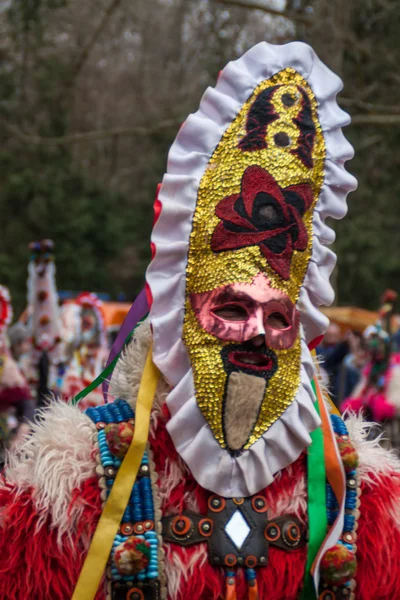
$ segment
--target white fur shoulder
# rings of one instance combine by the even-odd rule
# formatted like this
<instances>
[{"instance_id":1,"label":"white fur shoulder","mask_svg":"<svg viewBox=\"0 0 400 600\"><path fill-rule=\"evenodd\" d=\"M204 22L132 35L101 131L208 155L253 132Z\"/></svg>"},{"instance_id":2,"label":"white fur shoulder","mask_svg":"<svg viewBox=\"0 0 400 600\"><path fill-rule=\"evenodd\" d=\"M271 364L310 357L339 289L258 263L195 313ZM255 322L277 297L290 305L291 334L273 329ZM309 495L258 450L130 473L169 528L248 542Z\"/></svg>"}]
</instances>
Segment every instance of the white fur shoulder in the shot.
<instances>
[{"instance_id":1,"label":"white fur shoulder","mask_svg":"<svg viewBox=\"0 0 400 600\"><path fill-rule=\"evenodd\" d=\"M400 460L394 451L386 449L381 445L382 439L382 435L378 435L375 439L368 439L368 435L373 424L363 421L362 417L352 413L345 416L345 421L350 437L359 456L359 463L358 472L362 482L368 485L374 485L378 483L380 478L394 472L400 474Z\"/></svg>"},{"instance_id":2,"label":"white fur shoulder","mask_svg":"<svg viewBox=\"0 0 400 600\"><path fill-rule=\"evenodd\" d=\"M132 339L125 349L118 361L110 383L110 392L112 396L126 400L134 409L144 368L147 356L152 340L152 336L149 322L147 320L138 326ZM157 420L167 395L171 389L163 376L161 376L157 387L156 395L154 399L152 412L151 429L156 426Z\"/></svg>"},{"instance_id":3,"label":"white fur shoulder","mask_svg":"<svg viewBox=\"0 0 400 600\"><path fill-rule=\"evenodd\" d=\"M110 384L110 391L111 395L125 400L129 402L136 399L146 359L151 343L151 332L149 323L147 320L138 326L131 340L120 357L114 370Z\"/></svg>"},{"instance_id":4,"label":"white fur shoulder","mask_svg":"<svg viewBox=\"0 0 400 600\"><path fill-rule=\"evenodd\" d=\"M11 485L17 492L32 491L33 500L39 516L39 526L51 516L52 527L57 528L59 535L72 530L80 517L84 507L78 502L71 503L74 491L95 474L96 463L93 454L93 442L97 434L95 426L90 419L76 407L61 401L55 401L40 413L40 420L33 425L33 433L17 448L8 454L5 475L6 482L0 485Z\"/></svg>"}]
</instances>

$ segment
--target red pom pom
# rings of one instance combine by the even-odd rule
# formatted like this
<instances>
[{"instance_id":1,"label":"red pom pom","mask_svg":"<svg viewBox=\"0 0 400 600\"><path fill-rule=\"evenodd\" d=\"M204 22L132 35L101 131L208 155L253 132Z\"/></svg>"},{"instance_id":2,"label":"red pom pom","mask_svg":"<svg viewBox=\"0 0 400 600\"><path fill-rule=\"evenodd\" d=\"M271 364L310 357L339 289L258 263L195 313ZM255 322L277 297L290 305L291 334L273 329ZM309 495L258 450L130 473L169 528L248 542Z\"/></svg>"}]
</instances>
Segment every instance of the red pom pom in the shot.
<instances>
[{"instance_id":1,"label":"red pom pom","mask_svg":"<svg viewBox=\"0 0 400 600\"><path fill-rule=\"evenodd\" d=\"M338 544L327 550L321 561L321 568L320 566L321 577L326 584L333 585L341 585L352 579L355 574L357 565L355 554L343 544Z\"/></svg>"},{"instance_id":2,"label":"red pom pom","mask_svg":"<svg viewBox=\"0 0 400 600\"><path fill-rule=\"evenodd\" d=\"M357 468L359 461L358 455L353 445L347 436L337 436L337 440L339 451L341 455L342 461L346 472L352 471L352 470Z\"/></svg>"},{"instance_id":3,"label":"red pom pom","mask_svg":"<svg viewBox=\"0 0 400 600\"><path fill-rule=\"evenodd\" d=\"M134 423L130 421L129 422L125 422L106 425L105 430L107 442L110 450L113 455L121 459L124 458L133 438L134 428Z\"/></svg>"},{"instance_id":4,"label":"red pom pom","mask_svg":"<svg viewBox=\"0 0 400 600\"><path fill-rule=\"evenodd\" d=\"M114 562L117 569L122 575L135 575L147 567L149 562L150 554L150 544L144 540L136 537L131 537L116 547L114 555Z\"/></svg>"}]
</instances>

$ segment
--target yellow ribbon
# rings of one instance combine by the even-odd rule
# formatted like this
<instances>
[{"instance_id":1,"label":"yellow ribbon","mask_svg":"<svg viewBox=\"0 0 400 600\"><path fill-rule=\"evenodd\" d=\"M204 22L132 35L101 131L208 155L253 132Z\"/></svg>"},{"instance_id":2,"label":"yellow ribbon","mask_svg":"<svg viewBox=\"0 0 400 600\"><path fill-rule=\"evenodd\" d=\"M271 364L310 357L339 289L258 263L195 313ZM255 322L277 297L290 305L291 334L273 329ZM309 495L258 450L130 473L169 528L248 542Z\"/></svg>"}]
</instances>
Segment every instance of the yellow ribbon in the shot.
<instances>
[{"instance_id":1,"label":"yellow ribbon","mask_svg":"<svg viewBox=\"0 0 400 600\"><path fill-rule=\"evenodd\" d=\"M74 592L71 600L94 600L111 551L113 542L118 531L123 515L131 494L148 440L148 436L151 410L160 374L152 359L152 348L150 347L140 385L135 412L135 429L131 444L119 469L110 493L100 518Z\"/></svg>"}]
</instances>

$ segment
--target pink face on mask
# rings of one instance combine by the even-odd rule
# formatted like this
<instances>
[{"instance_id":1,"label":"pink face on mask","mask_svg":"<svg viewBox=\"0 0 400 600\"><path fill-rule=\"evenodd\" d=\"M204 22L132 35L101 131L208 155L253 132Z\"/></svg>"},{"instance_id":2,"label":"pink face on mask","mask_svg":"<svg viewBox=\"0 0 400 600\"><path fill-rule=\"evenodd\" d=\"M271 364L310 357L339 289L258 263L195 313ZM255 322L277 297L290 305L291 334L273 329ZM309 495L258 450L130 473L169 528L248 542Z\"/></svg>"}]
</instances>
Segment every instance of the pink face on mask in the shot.
<instances>
[{"instance_id":1,"label":"pink face on mask","mask_svg":"<svg viewBox=\"0 0 400 600\"><path fill-rule=\"evenodd\" d=\"M265 342L265 346L278 350L287 349L292 346L297 336L299 328L299 314L295 306L288 296L279 290L272 288L267 277L260 272L250 284L238 283L221 287L212 291L190 295L191 304L198 321L204 330L210 334L224 341L242 343L257 338Z\"/></svg>"}]
</instances>

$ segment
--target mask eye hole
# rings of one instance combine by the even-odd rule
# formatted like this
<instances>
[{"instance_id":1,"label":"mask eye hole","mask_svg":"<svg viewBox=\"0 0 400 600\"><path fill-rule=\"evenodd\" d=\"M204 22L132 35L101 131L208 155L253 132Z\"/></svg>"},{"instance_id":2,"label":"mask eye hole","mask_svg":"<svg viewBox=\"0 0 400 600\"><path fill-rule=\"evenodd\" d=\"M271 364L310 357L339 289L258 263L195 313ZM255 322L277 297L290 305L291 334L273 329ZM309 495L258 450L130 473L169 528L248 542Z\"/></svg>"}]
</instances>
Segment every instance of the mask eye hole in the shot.
<instances>
[{"instance_id":1,"label":"mask eye hole","mask_svg":"<svg viewBox=\"0 0 400 600\"><path fill-rule=\"evenodd\" d=\"M276 311L272 313L267 317L266 321L267 325L275 329L285 329L289 327L289 324L285 316L281 313Z\"/></svg>"},{"instance_id":2,"label":"mask eye hole","mask_svg":"<svg viewBox=\"0 0 400 600\"><path fill-rule=\"evenodd\" d=\"M229 321L244 321L248 319L248 314L245 308L240 305L236 304L229 304L219 307L213 308L212 313L216 316L222 319Z\"/></svg>"}]
</instances>

